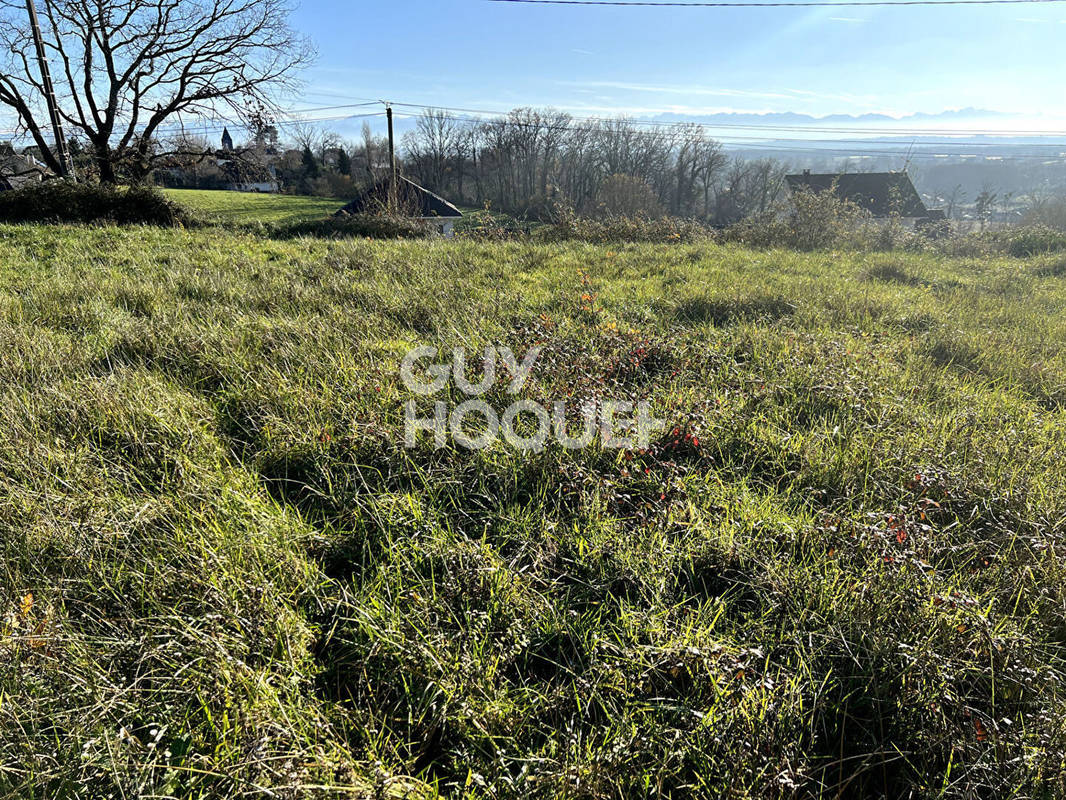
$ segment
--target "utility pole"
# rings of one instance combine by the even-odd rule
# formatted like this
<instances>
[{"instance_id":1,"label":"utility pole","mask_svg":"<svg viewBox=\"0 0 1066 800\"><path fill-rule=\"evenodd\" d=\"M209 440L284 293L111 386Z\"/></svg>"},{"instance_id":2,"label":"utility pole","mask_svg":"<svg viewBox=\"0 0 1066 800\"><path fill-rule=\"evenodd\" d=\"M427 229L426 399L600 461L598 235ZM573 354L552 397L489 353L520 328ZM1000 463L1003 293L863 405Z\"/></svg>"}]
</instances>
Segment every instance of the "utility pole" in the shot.
<instances>
[{"instance_id":1,"label":"utility pole","mask_svg":"<svg viewBox=\"0 0 1066 800\"><path fill-rule=\"evenodd\" d=\"M397 167L395 153L393 119L393 111L391 105L386 104L386 111L388 132L390 177L389 181L388 198L389 213L396 213L398 184L397 175Z\"/></svg>"},{"instance_id":2,"label":"utility pole","mask_svg":"<svg viewBox=\"0 0 1066 800\"><path fill-rule=\"evenodd\" d=\"M67 146L62 127L62 120L60 116L47 62L47 57L35 7L34 0L25 0L29 16L42 78L42 85L55 138L55 150L53 154L59 166L59 172L62 177L73 177L73 171Z\"/></svg>"}]
</instances>

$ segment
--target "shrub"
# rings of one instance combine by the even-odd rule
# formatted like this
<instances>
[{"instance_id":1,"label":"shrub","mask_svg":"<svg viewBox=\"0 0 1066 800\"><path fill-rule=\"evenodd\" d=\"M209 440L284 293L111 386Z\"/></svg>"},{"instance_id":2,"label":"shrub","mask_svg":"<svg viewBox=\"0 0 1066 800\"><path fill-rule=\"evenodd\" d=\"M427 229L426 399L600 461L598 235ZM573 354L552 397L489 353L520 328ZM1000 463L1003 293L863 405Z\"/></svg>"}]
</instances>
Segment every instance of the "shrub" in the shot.
<instances>
[{"instance_id":1,"label":"shrub","mask_svg":"<svg viewBox=\"0 0 1066 800\"><path fill-rule=\"evenodd\" d=\"M871 245L873 239L880 236L879 232L863 229L862 223L869 218L855 203L837 198L831 191L818 192L804 191L793 194L791 207L788 212L771 211L751 217L730 227L726 233L726 239L751 246L780 247L802 250L812 250L845 245Z\"/></svg>"},{"instance_id":2,"label":"shrub","mask_svg":"<svg viewBox=\"0 0 1066 800\"><path fill-rule=\"evenodd\" d=\"M1006 240L992 238L991 234L958 234L948 220L931 221L912 229L904 224L901 218L875 219L852 202L838 199L830 192L804 192L795 195L790 210L774 210L750 217L726 229L722 234L723 240L756 247L776 247L800 250L843 248L862 251L928 251L963 257L979 257L1007 251Z\"/></svg>"},{"instance_id":3,"label":"shrub","mask_svg":"<svg viewBox=\"0 0 1066 800\"><path fill-rule=\"evenodd\" d=\"M417 239L429 237L433 231L430 225L420 220L401 216L379 215L349 215L345 214L316 220L299 222L276 227L273 233L281 238L293 238L303 236L326 238Z\"/></svg>"},{"instance_id":4,"label":"shrub","mask_svg":"<svg viewBox=\"0 0 1066 800\"><path fill-rule=\"evenodd\" d=\"M1040 200L1027 210L1022 219L1023 225L1051 228L1060 231L1066 231L1066 198L1056 198L1048 200Z\"/></svg>"},{"instance_id":5,"label":"shrub","mask_svg":"<svg viewBox=\"0 0 1066 800\"><path fill-rule=\"evenodd\" d=\"M582 241L592 243L629 242L668 243L688 243L714 238L714 231L694 220L665 217L654 219L641 216L608 216L598 219L579 216L571 210L559 210L554 223L535 231L538 237L548 241Z\"/></svg>"},{"instance_id":6,"label":"shrub","mask_svg":"<svg viewBox=\"0 0 1066 800\"><path fill-rule=\"evenodd\" d=\"M805 191L793 195L793 207L789 217L789 229L790 245L796 249L811 250L834 246L847 240L869 216L855 203L837 198L832 192L815 192Z\"/></svg>"},{"instance_id":7,"label":"shrub","mask_svg":"<svg viewBox=\"0 0 1066 800\"><path fill-rule=\"evenodd\" d=\"M466 227L458 228L455 233L455 238L467 239L477 241L510 241L528 238L532 229L531 225L507 224L492 221Z\"/></svg>"},{"instance_id":8,"label":"shrub","mask_svg":"<svg viewBox=\"0 0 1066 800\"><path fill-rule=\"evenodd\" d=\"M350 175L333 172L329 172L311 181L309 188L309 194L321 197L350 198L359 191Z\"/></svg>"},{"instance_id":9,"label":"shrub","mask_svg":"<svg viewBox=\"0 0 1066 800\"><path fill-rule=\"evenodd\" d=\"M931 244L934 251L943 255L962 258L980 258L989 257L1003 251L1002 246L984 233L967 233L965 234L955 234L945 237L937 237Z\"/></svg>"},{"instance_id":10,"label":"shrub","mask_svg":"<svg viewBox=\"0 0 1066 800\"><path fill-rule=\"evenodd\" d=\"M532 229L539 224L527 218L519 218L507 213L493 210L487 203L484 208L466 212L462 218L455 222L455 237L480 241L506 241L522 239L528 237Z\"/></svg>"},{"instance_id":11,"label":"shrub","mask_svg":"<svg viewBox=\"0 0 1066 800\"><path fill-rule=\"evenodd\" d=\"M0 222L27 222L144 224L173 226L187 224L191 218L188 211L152 187L140 186L125 187L88 183L75 183L55 180L0 193Z\"/></svg>"},{"instance_id":12,"label":"shrub","mask_svg":"<svg viewBox=\"0 0 1066 800\"><path fill-rule=\"evenodd\" d=\"M614 174L604 179L597 190L593 213L597 216L639 216L649 218L659 218L665 215L656 193L645 181L635 176L623 174Z\"/></svg>"},{"instance_id":13,"label":"shrub","mask_svg":"<svg viewBox=\"0 0 1066 800\"><path fill-rule=\"evenodd\" d=\"M1001 241L1010 255L1018 257L1025 257L1062 251L1066 250L1066 232L1059 231L1043 225L1039 225L1008 230L999 234L995 238Z\"/></svg>"}]
</instances>

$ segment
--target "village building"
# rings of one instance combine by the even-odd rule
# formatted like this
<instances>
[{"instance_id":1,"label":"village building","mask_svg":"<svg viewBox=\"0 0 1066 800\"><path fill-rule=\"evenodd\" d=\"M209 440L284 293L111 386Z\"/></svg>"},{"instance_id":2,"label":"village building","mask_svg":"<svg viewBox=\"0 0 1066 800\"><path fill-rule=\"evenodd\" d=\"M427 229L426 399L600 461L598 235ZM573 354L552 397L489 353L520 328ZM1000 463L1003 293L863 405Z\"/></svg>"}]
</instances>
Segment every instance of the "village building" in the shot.
<instances>
[{"instance_id":1,"label":"village building","mask_svg":"<svg viewBox=\"0 0 1066 800\"><path fill-rule=\"evenodd\" d=\"M448 238L453 237L455 221L463 216L459 209L446 200L404 177L398 177L395 202L399 214L427 222L435 226L438 233ZM387 210L389 206L389 196L390 178L384 178L376 182L340 210L336 215L376 214Z\"/></svg>"},{"instance_id":2,"label":"village building","mask_svg":"<svg viewBox=\"0 0 1066 800\"><path fill-rule=\"evenodd\" d=\"M52 174L48 167L29 154L17 154L10 142L0 142L0 190L7 190L18 189L31 184L40 183Z\"/></svg>"},{"instance_id":3,"label":"village building","mask_svg":"<svg viewBox=\"0 0 1066 800\"><path fill-rule=\"evenodd\" d=\"M824 192L831 191L839 200L852 202L876 219L896 218L916 224L944 219L944 212L937 210L930 210L925 205L906 172L832 173L812 173L806 170L801 174L786 175L786 181L790 191L794 195L801 191Z\"/></svg>"}]
</instances>

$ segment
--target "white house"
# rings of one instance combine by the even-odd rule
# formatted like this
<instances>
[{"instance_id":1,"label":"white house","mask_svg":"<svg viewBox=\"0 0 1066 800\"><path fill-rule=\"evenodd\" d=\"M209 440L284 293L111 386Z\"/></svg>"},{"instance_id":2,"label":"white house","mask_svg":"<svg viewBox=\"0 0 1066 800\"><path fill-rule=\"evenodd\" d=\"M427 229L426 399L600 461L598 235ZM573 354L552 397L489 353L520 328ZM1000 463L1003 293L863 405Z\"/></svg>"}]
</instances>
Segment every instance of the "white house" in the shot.
<instances>
[{"instance_id":1,"label":"white house","mask_svg":"<svg viewBox=\"0 0 1066 800\"><path fill-rule=\"evenodd\" d=\"M276 171L274 165L267 165L266 170L266 174L258 176L266 179L258 181L250 180L234 182L227 187L230 191L235 191L257 193L276 193L280 191L280 184L276 176ZM218 162L221 164L226 162Z\"/></svg>"}]
</instances>

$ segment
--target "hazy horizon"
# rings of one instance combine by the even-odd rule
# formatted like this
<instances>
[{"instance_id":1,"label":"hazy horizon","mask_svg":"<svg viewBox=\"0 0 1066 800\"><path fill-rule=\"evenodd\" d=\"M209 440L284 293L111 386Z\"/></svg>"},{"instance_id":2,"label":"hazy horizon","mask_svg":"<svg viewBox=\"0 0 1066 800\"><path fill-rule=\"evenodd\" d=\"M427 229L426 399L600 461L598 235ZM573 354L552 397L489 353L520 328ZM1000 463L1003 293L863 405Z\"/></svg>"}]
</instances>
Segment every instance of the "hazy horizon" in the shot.
<instances>
[{"instance_id":1,"label":"hazy horizon","mask_svg":"<svg viewBox=\"0 0 1066 800\"><path fill-rule=\"evenodd\" d=\"M960 128L989 126L1060 132L1066 125L1062 86L1050 78L1059 72L1056 53L1066 28L1066 7L1055 3L1005 6L790 8L639 8L514 5L475 1L442 5L423 0L355 8L330 0L304 0L293 19L318 45L320 57L300 98L306 107L358 99L380 99L436 106L501 111L517 106L549 106L578 115L683 116L798 113L817 118L879 114L916 124L926 115L950 118L959 110L980 110L955 120ZM395 37L361 34L353 48L351 31L395 31Z\"/></svg>"}]
</instances>

